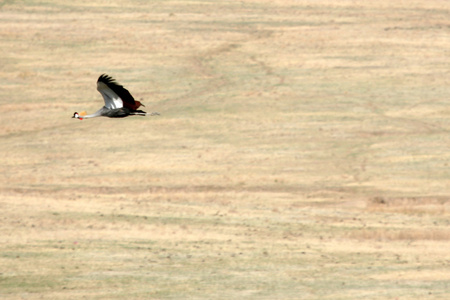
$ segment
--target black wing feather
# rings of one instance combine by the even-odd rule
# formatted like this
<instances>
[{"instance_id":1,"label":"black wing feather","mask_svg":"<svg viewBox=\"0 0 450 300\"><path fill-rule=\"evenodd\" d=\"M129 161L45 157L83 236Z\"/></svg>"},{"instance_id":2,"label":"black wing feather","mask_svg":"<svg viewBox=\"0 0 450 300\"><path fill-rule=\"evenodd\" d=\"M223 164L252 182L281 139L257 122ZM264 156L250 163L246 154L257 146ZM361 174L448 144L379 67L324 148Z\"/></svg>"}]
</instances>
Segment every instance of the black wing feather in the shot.
<instances>
[{"instance_id":1,"label":"black wing feather","mask_svg":"<svg viewBox=\"0 0 450 300\"><path fill-rule=\"evenodd\" d=\"M111 77L105 74L103 74L98 78L98 82L102 82L105 84L112 90L125 102L132 105L135 105L135 101L133 97L129 92L129 91L119 84Z\"/></svg>"}]
</instances>

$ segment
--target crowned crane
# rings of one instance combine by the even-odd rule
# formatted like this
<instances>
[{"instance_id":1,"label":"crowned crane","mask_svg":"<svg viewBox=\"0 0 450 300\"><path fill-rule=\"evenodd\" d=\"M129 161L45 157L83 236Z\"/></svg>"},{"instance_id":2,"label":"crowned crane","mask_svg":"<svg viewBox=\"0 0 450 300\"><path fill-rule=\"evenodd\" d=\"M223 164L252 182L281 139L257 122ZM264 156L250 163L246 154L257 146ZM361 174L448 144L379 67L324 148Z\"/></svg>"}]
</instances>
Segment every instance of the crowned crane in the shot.
<instances>
[{"instance_id":1,"label":"crowned crane","mask_svg":"<svg viewBox=\"0 0 450 300\"><path fill-rule=\"evenodd\" d=\"M141 106L145 106L140 101L136 101L126 88L120 85L111 77L103 73L98 79L97 84L97 90L100 92L104 99L105 105L100 109L94 113L89 115L82 113L75 112L72 118L76 118L82 120L86 118L91 118L103 116L113 118L123 118L131 115L146 116L148 113L137 109ZM149 115L160 115L156 111Z\"/></svg>"}]
</instances>

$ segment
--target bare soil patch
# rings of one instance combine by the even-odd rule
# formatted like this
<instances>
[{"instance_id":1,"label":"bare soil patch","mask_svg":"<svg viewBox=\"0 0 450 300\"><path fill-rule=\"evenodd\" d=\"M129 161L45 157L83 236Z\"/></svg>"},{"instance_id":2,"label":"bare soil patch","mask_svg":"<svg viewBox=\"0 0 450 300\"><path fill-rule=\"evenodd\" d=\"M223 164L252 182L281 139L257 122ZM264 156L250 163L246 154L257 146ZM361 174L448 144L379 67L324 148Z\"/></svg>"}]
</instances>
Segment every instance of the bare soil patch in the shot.
<instances>
[{"instance_id":1,"label":"bare soil patch","mask_svg":"<svg viewBox=\"0 0 450 300\"><path fill-rule=\"evenodd\" d=\"M449 141L450 4L446 1L291 1L79 1L73 2L53 1L6 1L0 5L0 153L0 299L448 299L449 293ZM94 84L101 73L112 75L151 111L161 112L160 117L144 118L72 120L73 111L93 112L103 104Z\"/></svg>"}]
</instances>

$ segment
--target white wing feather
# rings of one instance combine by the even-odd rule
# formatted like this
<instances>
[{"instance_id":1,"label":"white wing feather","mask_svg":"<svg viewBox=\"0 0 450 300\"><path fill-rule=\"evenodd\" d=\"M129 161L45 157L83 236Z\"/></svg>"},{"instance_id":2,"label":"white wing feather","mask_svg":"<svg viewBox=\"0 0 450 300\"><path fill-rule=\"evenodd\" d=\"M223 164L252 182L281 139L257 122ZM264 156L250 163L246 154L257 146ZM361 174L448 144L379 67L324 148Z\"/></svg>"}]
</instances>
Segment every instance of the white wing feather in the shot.
<instances>
[{"instance_id":1,"label":"white wing feather","mask_svg":"<svg viewBox=\"0 0 450 300\"><path fill-rule=\"evenodd\" d=\"M121 108L123 107L123 102L121 98L103 82L98 82L97 85L97 90L100 92L104 99L105 105L108 109L112 109Z\"/></svg>"}]
</instances>

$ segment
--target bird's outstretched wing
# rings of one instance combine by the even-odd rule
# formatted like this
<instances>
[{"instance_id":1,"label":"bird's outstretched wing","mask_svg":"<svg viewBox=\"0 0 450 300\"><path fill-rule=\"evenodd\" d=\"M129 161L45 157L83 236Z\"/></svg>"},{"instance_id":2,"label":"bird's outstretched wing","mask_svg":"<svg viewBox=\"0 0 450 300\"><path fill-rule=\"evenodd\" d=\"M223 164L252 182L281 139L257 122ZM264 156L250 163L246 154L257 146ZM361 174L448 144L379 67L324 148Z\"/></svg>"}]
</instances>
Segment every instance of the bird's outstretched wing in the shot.
<instances>
[{"instance_id":1,"label":"bird's outstretched wing","mask_svg":"<svg viewBox=\"0 0 450 300\"><path fill-rule=\"evenodd\" d=\"M97 89L102 95L104 99L105 103L105 107L111 109L115 109L130 105L135 105L135 101L131 94L123 86L118 84L113 78L103 73L98 79L97 84Z\"/></svg>"}]
</instances>

